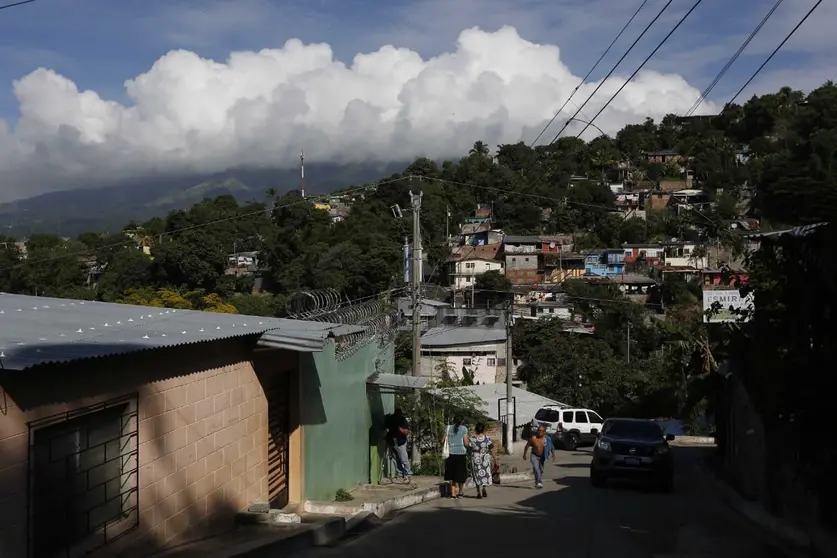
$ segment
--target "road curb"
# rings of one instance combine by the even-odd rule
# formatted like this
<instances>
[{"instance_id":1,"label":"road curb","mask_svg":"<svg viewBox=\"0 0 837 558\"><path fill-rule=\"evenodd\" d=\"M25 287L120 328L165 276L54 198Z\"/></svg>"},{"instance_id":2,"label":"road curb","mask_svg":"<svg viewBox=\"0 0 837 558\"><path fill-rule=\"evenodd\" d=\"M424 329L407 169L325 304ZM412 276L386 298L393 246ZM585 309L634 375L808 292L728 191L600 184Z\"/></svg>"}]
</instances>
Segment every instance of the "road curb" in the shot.
<instances>
[{"instance_id":1,"label":"road curb","mask_svg":"<svg viewBox=\"0 0 837 558\"><path fill-rule=\"evenodd\" d=\"M365 523L374 521L377 517L372 511L364 510L354 515L346 520L346 531L349 532L363 526Z\"/></svg>"},{"instance_id":2,"label":"road curb","mask_svg":"<svg viewBox=\"0 0 837 558\"><path fill-rule=\"evenodd\" d=\"M771 514L759 505L746 500L732 487L717 477L702 459L696 466L700 474L709 481L727 504L735 511L756 526L763 530L786 546L806 553L815 558L837 558L837 541L834 536L821 530L816 529L811 532L798 528Z\"/></svg>"},{"instance_id":3,"label":"road curb","mask_svg":"<svg viewBox=\"0 0 837 558\"><path fill-rule=\"evenodd\" d=\"M417 489L408 493L381 501L350 505L339 503L306 501L303 505L303 510L307 513L343 517L350 521L355 518L358 523L369 518L369 514L373 514L381 519L385 519L398 511L429 501L442 497L447 483L442 482L423 489ZM528 481L534 478L532 472L518 472L516 473L501 473L499 485L503 485ZM468 479L464 486L471 489L475 486L472 479Z\"/></svg>"}]
</instances>

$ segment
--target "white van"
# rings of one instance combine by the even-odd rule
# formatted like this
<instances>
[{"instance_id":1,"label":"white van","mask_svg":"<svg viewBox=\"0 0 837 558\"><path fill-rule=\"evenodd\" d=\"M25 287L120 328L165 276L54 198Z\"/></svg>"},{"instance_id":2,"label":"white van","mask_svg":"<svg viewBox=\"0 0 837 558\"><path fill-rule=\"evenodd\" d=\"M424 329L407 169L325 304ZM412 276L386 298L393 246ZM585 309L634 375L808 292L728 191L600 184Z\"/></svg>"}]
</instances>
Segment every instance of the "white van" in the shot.
<instances>
[{"instance_id":1,"label":"white van","mask_svg":"<svg viewBox=\"0 0 837 558\"><path fill-rule=\"evenodd\" d=\"M555 405L547 405L538 410L532 422L532 427L544 426L547 432L565 449L571 451L582 445L589 445L594 443L604 421L596 412L589 409L567 408Z\"/></svg>"}]
</instances>

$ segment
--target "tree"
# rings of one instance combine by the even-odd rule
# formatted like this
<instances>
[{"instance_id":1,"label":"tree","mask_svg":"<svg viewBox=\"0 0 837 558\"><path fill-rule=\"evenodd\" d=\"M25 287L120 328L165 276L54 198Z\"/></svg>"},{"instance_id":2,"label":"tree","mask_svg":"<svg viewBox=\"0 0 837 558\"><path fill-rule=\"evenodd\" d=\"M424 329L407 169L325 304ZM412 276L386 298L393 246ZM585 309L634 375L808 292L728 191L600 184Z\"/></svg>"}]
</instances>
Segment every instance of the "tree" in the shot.
<instances>
[{"instance_id":1,"label":"tree","mask_svg":"<svg viewBox=\"0 0 837 558\"><path fill-rule=\"evenodd\" d=\"M512 283L506 278L504 274L498 271L488 271L475 277L474 288L475 294L473 304L474 306L485 307L492 307L503 302L510 300Z\"/></svg>"},{"instance_id":2,"label":"tree","mask_svg":"<svg viewBox=\"0 0 837 558\"><path fill-rule=\"evenodd\" d=\"M197 230L184 232L155 246L152 250L155 272L160 282L192 289L197 288L212 290L223 273L227 263L227 257L222 245L216 239Z\"/></svg>"}]
</instances>

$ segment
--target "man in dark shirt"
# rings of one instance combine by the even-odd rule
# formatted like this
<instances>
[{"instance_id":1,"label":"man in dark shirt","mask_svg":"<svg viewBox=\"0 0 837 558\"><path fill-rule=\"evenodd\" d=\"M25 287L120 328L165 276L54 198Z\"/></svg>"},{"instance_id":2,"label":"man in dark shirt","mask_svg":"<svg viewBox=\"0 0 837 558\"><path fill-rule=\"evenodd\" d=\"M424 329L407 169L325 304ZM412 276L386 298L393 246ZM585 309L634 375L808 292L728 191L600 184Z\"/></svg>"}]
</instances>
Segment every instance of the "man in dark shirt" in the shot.
<instances>
[{"instance_id":1,"label":"man in dark shirt","mask_svg":"<svg viewBox=\"0 0 837 558\"><path fill-rule=\"evenodd\" d=\"M410 484L412 475L407 448L407 436L409 432L409 424L401 409L395 409L394 414L387 416L387 432L386 439L389 450L396 464L396 468L406 482Z\"/></svg>"}]
</instances>

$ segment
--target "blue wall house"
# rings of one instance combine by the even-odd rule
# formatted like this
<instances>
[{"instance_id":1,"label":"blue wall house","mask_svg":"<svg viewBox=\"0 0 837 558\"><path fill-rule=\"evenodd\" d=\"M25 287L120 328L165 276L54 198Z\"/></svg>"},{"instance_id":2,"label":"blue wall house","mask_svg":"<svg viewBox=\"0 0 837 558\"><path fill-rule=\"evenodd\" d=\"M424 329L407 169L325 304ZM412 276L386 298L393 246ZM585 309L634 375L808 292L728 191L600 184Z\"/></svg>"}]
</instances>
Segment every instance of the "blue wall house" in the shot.
<instances>
[{"instance_id":1,"label":"blue wall house","mask_svg":"<svg viewBox=\"0 0 837 558\"><path fill-rule=\"evenodd\" d=\"M601 251L588 254L585 258L584 267L586 276L606 277L625 274L624 250L619 249Z\"/></svg>"}]
</instances>

